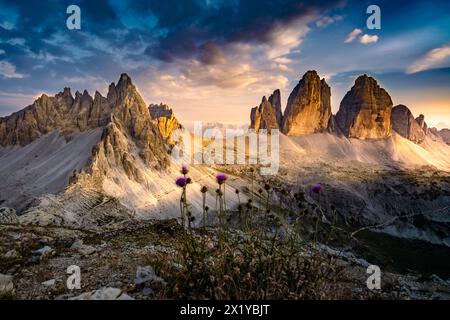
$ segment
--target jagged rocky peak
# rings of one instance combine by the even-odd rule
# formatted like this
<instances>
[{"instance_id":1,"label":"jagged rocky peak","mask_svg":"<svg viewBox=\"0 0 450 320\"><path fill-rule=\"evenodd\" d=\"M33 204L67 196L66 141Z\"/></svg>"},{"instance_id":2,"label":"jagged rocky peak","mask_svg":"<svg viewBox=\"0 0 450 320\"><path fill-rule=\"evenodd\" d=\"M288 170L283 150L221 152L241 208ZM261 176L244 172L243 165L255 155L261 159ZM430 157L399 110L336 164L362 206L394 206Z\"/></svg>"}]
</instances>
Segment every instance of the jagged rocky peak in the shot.
<instances>
[{"instance_id":1,"label":"jagged rocky peak","mask_svg":"<svg viewBox=\"0 0 450 320\"><path fill-rule=\"evenodd\" d=\"M64 90L56 95L56 98L61 99L62 99L65 104L68 105L72 105L74 99L71 93L71 89L69 87L65 87Z\"/></svg>"},{"instance_id":2,"label":"jagged rocky peak","mask_svg":"<svg viewBox=\"0 0 450 320\"><path fill-rule=\"evenodd\" d=\"M282 125L282 116L283 118L281 107L281 93L279 89L278 89L273 92L273 93L269 98L268 100L271 105L275 108L275 111L277 122L280 129Z\"/></svg>"},{"instance_id":3,"label":"jagged rocky peak","mask_svg":"<svg viewBox=\"0 0 450 320\"><path fill-rule=\"evenodd\" d=\"M426 133L428 133L428 127L425 121L425 116L422 114L420 114L416 119L417 122L422 130Z\"/></svg>"},{"instance_id":4,"label":"jagged rocky peak","mask_svg":"<svg viewBox=\"0 0 450 320\"><path fill-rule=\"evenodd\" d=\"M404 105L398 105L393 107L391 117L392 129L402 136L416 143L421 143L425 138L426 134L421 127L414 117L412 113L408 107Z\"/></svg>"},{"instance_id":5,"label":"jagged rocky peak","mask_svg":"<svg viewBox=\"0 0 450 320\"><path fill-rule=\"evenodd\" d=\"M391 98L385 89L381 88L375 79L366 75L362 75L356 79L354 86L351 89L344 97L340 105L340 109L336 115L336 121L341 130L347 137L365 139L381 139L391 136L391 113L393 104Z\"/></svg>"},{"instance_id":6,"label":"jagged rocky peak","mask_svg":"<svg viewBox=\"0 0 450 320\"><path fill-rule=\"evenodd\" d=\"M280 129L282 116L281 109L281 98L279 90L275 90L271 96L267 100L266 96L263 97L260 105L251 109L250 120L251 121L250 128L257 131L261 129Z\"/></svg>"},{"instance_id":7,"label":"jagged rocky peak","mask_svg":"<svg viewBox=\"0 0 450 320\"><path fill-rule=\"evenodd\" d=\"M162 135L169 143L169 144L173 144L172 138L172 134L175 130L183 128L177 119L174 114L173 110L166 104L161 103L159 104L150 104L148 109L152 120L157 126Z\"/></svg>"},{"instance_id":8,"label":"jagged rocky peak","mask_svg":"<svg viewBox=\"0 0 450 320\"><path fill-rule=\"evenodd\" d=\"M166 162L166 150L163 137L155 124L151 121L148 109L143 99L127 74L122 74L117 85L111 84L106 99L97 92L94 100L86 89L83 93L77 91L74 99L68 87L53 97L43 95L30 106L7 117L0 118L0 145L25 145L46 134L58 129L65 134L103 127L112 122L121 130L122 134L137 146L140 151L140 157L148 163L158 162L159 163ZM121 151L115 150L116 154Z\"/></svg>"},{"instance_id":9,"label":"jagged rocky peak","mask_svg":"<svg viewBox=\"0 0 450 320\"><path fill-rule=\"evenodd\" d=\"M326 131L329 125L331 114L331 105L330 101L331 95L331 91L325 80L320 78L316 71L307 71L293 90L289 97L283 119L282 130L284 134L293 136L323 132Z\"/></svg>"},{"instance_id":10,"label":"jagged rocky peak","mask_svg":"<svg viewBox=\"0 0 450 320\"><path fill-rule=\"evenodd\" d=\"M151 104L149 105L149 109L150 115L153 120L157 119L161 117L169 118L173 116L173 110L166 104L161 103L159 104Z\"/></svg>"}]
</instances>

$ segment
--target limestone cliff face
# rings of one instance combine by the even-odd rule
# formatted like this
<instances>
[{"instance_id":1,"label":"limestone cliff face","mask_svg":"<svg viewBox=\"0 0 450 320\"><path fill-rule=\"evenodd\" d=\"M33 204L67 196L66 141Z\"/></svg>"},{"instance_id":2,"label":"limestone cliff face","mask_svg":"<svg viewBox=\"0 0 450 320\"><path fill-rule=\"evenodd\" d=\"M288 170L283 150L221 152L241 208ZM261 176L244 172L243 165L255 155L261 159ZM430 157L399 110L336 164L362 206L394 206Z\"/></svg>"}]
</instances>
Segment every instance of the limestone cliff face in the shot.
<instances>
[{"instance_id":1,"label":"limestone cliff face","mask_svg":"<svg viewBox=\"0 0 450 320\"><path fill-rule=\"evenodd\" d=\"M330 88L326 83L324 79L320 79L316 71L308 71L293 90L289 97L283 118L282 131L284 134L293 136L316 133L326 131L330 122L331 112L331 106L330 101L331 93Z\"/></svg>"},{"instance_id":2,"label":"limestone cliff face","mask_svg":"<svg viewBox=\"0 0 450 320\"><path fill-rule=\"evenodd\" d=\"M269 100L264 96L259 106L251 109L251 113L250 118L251 121L250 128L257 131L261 129L279 129L280 127L281 110L280 93L277 89L269 98Z\"/></svg>"},{"instance_id":3,"label":"limestone cliff face","mask_svg":"<svg viewBox=\"0 0 450 320\"><path fill-rule=\"evenodd\" d=\"M336 121L342 131L347 137L365 139L381 139L391 136L391 113L393 104L391 98L387 92L377 84L375 79L366 75L362 75L356 79L354 86L351 89L344 97L340 105L340 109L336 115Z\"/></svg>"},{"instance_id":4,"label":"limestone cliff face","mask_svg":"<svg viewBox=\"0 0 450 320\"><path fill-rule=\"evenodd\" d=\"M419 123L417 122L409 108L403 105L397 105L392 109L391 120L393 130L400 134L402 136L416 143L420 143L424 140L426 135Z\"/></svg>"},{"instance_id":5,"label":"limestone cliff face","mask_svg":"<svg viewBox=\"0 0 450 320\"><path fill-rule=\"evenodd\" d=\"M153 122L158 128L164 138L169 144L173 144L172 138L172 134L175 130L183 128L182 126L178 121L174 114L172 109L166 104L161 103L159 104L151 104L149 107L149 111L151 118Z\"/></svg>"},{"instance_id":6,"label":"limestone cliff face","mask_svg":"<svg viewBox=\"0 0 450 320\"><path fill-rule=\"evenodd\" d=\"M278 89L273 92L273 94L269 97L268 101L274 108L278 126L280 129L282 126L283 117L281 107L281 93L279 89Z\"/></svg>"}]
</instances>

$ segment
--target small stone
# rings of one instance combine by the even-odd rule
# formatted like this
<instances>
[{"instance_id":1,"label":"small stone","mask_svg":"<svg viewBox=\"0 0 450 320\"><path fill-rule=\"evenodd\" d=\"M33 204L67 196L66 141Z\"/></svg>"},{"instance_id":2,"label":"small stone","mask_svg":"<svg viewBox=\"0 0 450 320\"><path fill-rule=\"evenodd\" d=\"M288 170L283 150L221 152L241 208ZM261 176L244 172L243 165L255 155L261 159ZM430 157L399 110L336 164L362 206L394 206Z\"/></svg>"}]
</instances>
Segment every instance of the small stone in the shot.
<instances>
[{"instance_id":1,"label":"small stone","mask_svg":"<svg viewBox=\"0 0 450 320\"><path fill-rule=\"evenodd\" d=\"M86 245L83 242L83 240L77 240L72 244L71 249L76 251L83 255L88 255L92 254L96 252L96 248L92 246Z\"/></svg>"},{"instance_id":2,"label":"small stone","mask_svg":"<svg viewBox=\"0 0 450 320\"><path fill-rule=\"evenodd\" d=\"M97 290L93 291L84 293L80 295L69 299L70 300L134 300L133 298L125 293L121 290L117 288L107 287Z\"/></svg>"},{"instance_id":3,"label":"small stone","mask_svg":"<svg viewBox=\"0 0 450 320\"><path fill-rule=\"evenodd\" d=\"M0 294L2 294L14 291L13 276L11 275L0 274Z\"/></svg>"},{"instance_id":4,"label":"small stone","mask_svg":"<svg viewBox=\"0 0 450 320\"><path fill-rule=\"evenodd\" d=\"M146 296L153 295L154 292L153 289L149 288L144 288L142 292L143 295Z\"/></svg>"},{"instance_id":5,"label":"small stone","mask_svg":"<svg viewBox=\"0 0 450 320\"><path fill-rule=\"evenodd\" d=\"M165 283L163 279L157 276L156 275L152 267L150 266L147 266L143 267L138 267L136 273L135 280L135 284L143 284L148 282L157 283Z\"/></svg>"},{"instance_id":6,"label":"small stone","mask_svg":"<svg viewBox=\"0 0 450 320\"><path fill-rule=\"evenodd\" d=\"M55 285L56 281L55 279L53 279L40 283L44 286L47 287L51 287Z\"/></svg>"},{"instance_id":7,"label":"small stone","mask_svg":"<svg viewBox=\"0 0 450 320\"><path fill-rule=\"evenodd\" d=\"M33 253L39 255L41 260L49 256L54 254L56 252L53 249L48 246L44 246L43 248L33 251Z\"/></svg>"},{"instance_id":8,"label":"small stone","mask_svg":"<svg viewBox=\"0 0 450 320\"><path fill-rule=\"evenodd\" d=\"M16 251L18 250L13 249L4 254L4 257L10 259L20 258L20 254Z\"/></svg>"}]
</instances>

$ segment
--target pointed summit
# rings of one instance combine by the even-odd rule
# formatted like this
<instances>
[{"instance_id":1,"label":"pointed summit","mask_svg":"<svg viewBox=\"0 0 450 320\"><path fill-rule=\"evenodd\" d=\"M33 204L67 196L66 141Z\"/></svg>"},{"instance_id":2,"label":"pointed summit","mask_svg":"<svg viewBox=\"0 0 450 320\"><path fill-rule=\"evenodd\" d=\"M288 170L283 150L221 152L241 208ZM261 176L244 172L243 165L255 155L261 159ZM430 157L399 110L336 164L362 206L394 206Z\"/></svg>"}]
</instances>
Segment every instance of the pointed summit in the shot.
<instances>
[{"instance_id":1,"label":"pointed summit","mask_svg":"<svg viewBox=\"0 0 450 320\"><path fill-rule=\"evenodd\" d=\"M268 99L264 96L259 106L251 109L251 113L250 117L251 123L250 128L257 131L260 129L279 129L279 122L278 118L281 113L280 93L277 89Z\"/></svg>"},{"instance_id":2,"label":"pointed summit","mask_svg":"<svg viewBox=\"0 0 450 320\"><path fill-rule=\"evenodd\" d=\"M346 137L366 139L379 139L391 136L391 113L393 104L391 98L384 88L380 87L375 79L364 74L357 78L354 85L351 89L344 97L340 105L340 109L336 115L336 120L338 125Z\"/></svg>"},{"instance_id":3,"label":"pointed summit","mask_svg":"<svg viewBox=\"0 0 450 320\"><path fill-rule=\"evenodd\" d=\"M284 114L282 131L287 135L299 135L316 133L325 131L328 127L331 115L331 102L330 104L331 91L325 80L320 78L316 71L312 70L305 73L300 81L289 96L287 106Z\"/></svg>"},{"instance_id":4,"label":"pointed summit","mask_svg":"<svg viewBox=\"0 0 450 320\"><path fill-rule=\"evenodd\" d=\"M118 82L117 87L118 88L126 87L131 86L133 85L132 81L128 74L124 73L122 73Z\"/></svg>"},{"instance_id":5,"label":"pointed summit","mask_svg":"<svg viewBox=\"0 0 450 320\"><path fill-rule=\"evenodd\" d=\"M282 117L283 117L281 109L281 94L279 89L278 89L273 92L273 93L269 98L268 100L275 109L275 110L277 121L279 128L283 127L282 126Z\"/></svg>"}]
</instances>

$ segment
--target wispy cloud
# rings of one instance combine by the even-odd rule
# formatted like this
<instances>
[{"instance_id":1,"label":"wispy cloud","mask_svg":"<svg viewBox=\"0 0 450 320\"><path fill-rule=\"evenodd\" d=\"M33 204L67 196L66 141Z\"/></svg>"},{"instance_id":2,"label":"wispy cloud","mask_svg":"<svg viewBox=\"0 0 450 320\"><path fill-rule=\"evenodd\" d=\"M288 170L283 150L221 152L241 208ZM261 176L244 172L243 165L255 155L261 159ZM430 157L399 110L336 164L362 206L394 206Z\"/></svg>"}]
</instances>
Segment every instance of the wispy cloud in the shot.
<instances>
[{"instance_id":1,"label":"wispy cloud","mask_svg":"<svg viewBox=\"0 0 450 320\"><path fill-rule=\"evenodd\" d=\"M315 23L317 27L322 28L326 27L330 25L343 19L343 16L339 15L336 15L332 16L321 16Z\"/></svg>"},{"instance_id":2,"label":"wispy cloud","mask_svg":"<svg viewBox=\"0 0 450 320\"><path fill-rule=\"evenodd\" d=\"M20 73L19 74L16 70L16 66L9 62L5 60L1 60L3 61L0 61L0 75L5 78L22 78L27 77L27 75Z\"/></svg>"},{"instance_id":3,"label":"wispy cloud","mask_svg":"<svg viewBox=\"0 0 450 320\"><path fill-rule=\"evenodd\" d=\"M358 35L362 33L362 30L358 28L355 28L353 31L348 34L344 42L346 43L350 43L354 41L356 39Z\"/></svg>"},{"instance_id":4,"label":"wispy cloud","mask_svg":"<svg viewBox=\"0 0 450 320\"><path fill-rule=\"evenodd\" d=\"M442 47L433 49L426 53L425 56L415 62L407 68L406 73L410 74L419 72L427 70L446 66L450 65L450 43Z\"/></svg>"}]
</instances>

